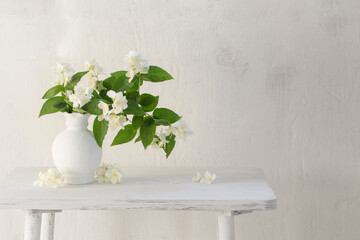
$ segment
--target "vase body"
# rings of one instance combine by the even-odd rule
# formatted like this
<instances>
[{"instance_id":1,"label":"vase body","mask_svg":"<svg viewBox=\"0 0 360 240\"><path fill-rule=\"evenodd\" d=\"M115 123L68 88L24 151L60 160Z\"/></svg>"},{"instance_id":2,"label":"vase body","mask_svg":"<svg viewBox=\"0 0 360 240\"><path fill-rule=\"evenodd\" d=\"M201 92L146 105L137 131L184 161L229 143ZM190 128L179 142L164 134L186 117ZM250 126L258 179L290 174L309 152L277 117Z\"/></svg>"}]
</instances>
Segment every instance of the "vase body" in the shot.
<instances>
[{"instance_id":1,"label":"vase body","mask_svg":"<svg viewBox=\"0 0 360 240\"><path fill-rule=\"evenodd\" d=\"M101 161L102 153L102 149L97 144L91 132L87 129L89 114L70 113L64 113L66 121L66 129L58 134L55 139L52 146L52 154L55 165L60 172L64 177L67 184L87 184L93 182L94 174Z\"/></svg>"}]
</instances>

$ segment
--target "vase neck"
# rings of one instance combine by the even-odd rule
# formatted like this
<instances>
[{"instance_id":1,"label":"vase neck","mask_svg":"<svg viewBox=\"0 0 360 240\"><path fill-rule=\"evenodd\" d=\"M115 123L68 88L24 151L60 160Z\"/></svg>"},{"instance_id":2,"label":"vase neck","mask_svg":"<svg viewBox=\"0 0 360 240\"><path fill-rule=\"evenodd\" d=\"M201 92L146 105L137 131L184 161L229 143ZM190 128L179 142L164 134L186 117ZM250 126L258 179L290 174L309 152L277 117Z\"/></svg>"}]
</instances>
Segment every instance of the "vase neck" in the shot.
<instances>
[{"instance_id":1,"label":"vase neck","mask_svg":"<svg viewBox=\"0 0 360 240\"><path fill-rule=\"evenodd\" d=\"M67 129L72 130L80 130L87 129L89 115L87 114L74 113L68 114L70 113L65 113L65 116Z\"/></svg>"}]
</instances>

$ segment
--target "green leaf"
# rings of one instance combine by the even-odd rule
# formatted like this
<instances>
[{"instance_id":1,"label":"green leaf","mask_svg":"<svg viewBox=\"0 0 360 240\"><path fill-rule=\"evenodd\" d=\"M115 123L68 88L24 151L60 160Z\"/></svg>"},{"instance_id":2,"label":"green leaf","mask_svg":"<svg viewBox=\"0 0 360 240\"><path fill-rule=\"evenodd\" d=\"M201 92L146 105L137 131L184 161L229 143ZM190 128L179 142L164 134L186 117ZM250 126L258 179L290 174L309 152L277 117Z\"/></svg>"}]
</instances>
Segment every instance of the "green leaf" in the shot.
<instances>
[{"instance_id":1,"label":"green leaf","mask_svg":"<svg viewBox=\"0 0 360 240\"><path fill-rule=\"evenodd\" d=\"M104 102L109 103L113 102L112 101L112 100L111 98L107 96L107 92L109 92L105 90L101 90L99 94L104 101Z\"/></svg>"},{"instance_id":2,"label":"green leaf","mask_svg":"<svg viewBox=\"0 0 360 240\"><path fill-rule=\"evenodd\" d=\"M132 114L136 116L141 116L145 115L145 113L139 105L135 102L131 100L127 100L129 101L127 102L128 106L123 112L125 114Z\"/></svg>"},{"instance_id":3,"label":"green leaf","mask_svg":"<svg viewBox=\"0 0 360 240\"><path fill-rule=\"evenodd\" d=\"M107 78L102 82L103 86L109 90L111 90L111 88L115 79L114 77L110 76L111 77Z\"/></svg>"},{"instance_id":4,"label":"green leaf","mask_svg":"<svg viewBox=\"0 0 360 240\"><path fill-rule=\"evenodd\" d=\"M131 100L137 103L141 102L140 101L140 95L138 91L134 91L132 92L126 92L125 97L128 99L126 100Z\"/></svg>"},{"instance_id":5,"label":"green leaf","mask_svg":"<svg viewBox=\"0 0 360 240\"><path fill-rule=\"evenodd\" d=\"M126 75L127 71L116 71L118 72L114 72L110 74L114 79L126 77Z\"/></svg>"},{"instance_id":6,"label":"green leaf","mask_svg":"<svg viewBox=\"0 0 360 240\"><path fill-rule=\"evenodd\" d=\"M150 66L150 68L147 74L143 74L141 75L141 79L145 81L158 82L162 82L164 81L173 79L173 77L167 72L161 68L156 66Z\"/></svg>"},{"instance_id":7,"label":"green leaf","mask_svg":"<svg viewBox=\"0 0 360 240\"><path fill-rule=\"evenodd\" d=\"M141 141L141 136L139 136L139 137L135 139L135 143Z\"/></svg>"},{"instance_id":8,"label":"green leaf","mask_svg":"<svg viewBox=\"0 0 360 240\"><path fill-rule=\"evenodd\" d=\"M65 101L64 102L60 102L54 105L55 108L60 109L58 110L64 112L67 105Z\"/></svg>"},{"instance_id":9,"label":"green leaf","mask_svg":"<svg viewBox=\"0 0 360 240\"><path fill-rule=\"evenodd\" d=\"M134 129L133 125L129 124L125 126L124 129L121 129L116 136L113 141L111 145L112 146L121 144L129 142L134 138L136 134L136 130Z\"/></svg>"},{"instance_id":10,"label":"green leaf","mask_svg":"<svg viewBox=\"0 0 360 240\"><path fill-rule=\"evenodd\" d=\"M112 90L114 90L116 92L122 92L132 88L134 84L131 82L129 82L127 78L122 79L120 78L115 80L112 86Z\"/></svg>"},{"instance_id":11,"label":"green leaf","mask_svg":"<svg viewBox=\"0 0 360 240\"><path fill-rule=\"evenodd\" d=\"M141 116L134 116L132 119L132 125L133 125L135 129L137 129L142 125L143 121L143 117Z\"/></svg>"},{"instance_id":12,"label":"green leaf","mask_svg":"<svg viewBox=\"0 0 360 240\"><path fill-rule=\"evenodd\" d=\"M99 121L97 116L94 121L93 126L93 131L94 137L97 143L100 147L102 147L103 141L108 130L108 122L105 120Z\"/></svg>"},{"instance_id":13,"label":"green leaf","mask_svg":"<svg viewBox=\"0 0 360 240\"><path fill-rule=\"evenodd\" d=\"M93 95L93 99L102 99L102 97L96 92L98 91L93 90L92 95Z\"/></svg>"},{"instance_id":14,"label":"green leaf","mask_svg":"<svg viewBox=\"0 0 360 240\"><path fill-rule=\"evenodd\" d=\"M181 117L177 114L171 110L166 108L156 108L153 113L153 117L156 119L163 119L168 120L171 124L177 122Z\"/></svg>"},{"instance_id":15,"label":"green leaf","mask_svg":"<svg viewBox=\"0 0 360 240\"><path fill-rule=\"evenodd\" d=\"M80 108L73 108L73 112L84 114L88 113L84 110Z\"/></svg>"},{"instance_id":16,"label":"green leaf","mask_svg":"<svg viewBox=\"0 0 360 240\"><path fill-rule=\"evenodd\" d=\"M170 125L170 122L168 120L162 119L154 119L155 124L159 125L163 125L166 126Z\"/></svg>"},{"instance_id":17,"label":"green leaf","mask_svg":"<svg viewBox=\"0 0 360 240\"><path fill-rule=\"evenodd\" d=\"M107 89L104 85L103 81L97 81L96 86L96 88L98 91L107 90Z\"/></svg>"},{"instance_id":18,"label":"green leaf","mask_svg":"<svg viewBox=\"0 0 360 240\"><path fill-rule=\"evenodd\" d=\"M166 154L166 157L167 159L175 146L176 141L175 140L175 135L171 134L167 137L168 144L167 142L164 149L164 150Z\"/></svg>"},{"instance_id":19,"label":"green leaf","mask_svg":"<svg viewBox=\"0 0 360 240\"><path fill-rule=\"evenodd\" d=\"M111 89L115 91L116 92L125 91L132 88L134 84L134 82L129 82L129 78L127 77L126 76L126 71L119 71L111 74L114 79Z\"/></svg>"},{"instance_id":20,"label":"green leaf","mask_svg":"<svg viewBox=\"0 0 360 240\"><path fill-rule=\"evenodd\" d=\"M85 72L79 72L73 75L70 82L67 84L65 88L68 90L73 90L76 85L81 79L84 75L88 73L88 71L83 71Z\"/></svg>"},{"instance_id":21,"label":"green leaf","mask_svg":"<svg viewBox=\"0 0 360 240\"><path fill-rule=\"evenodd\" d=\"M90 101L81 108L91 114L96 115L102 115L102 110L98 108L98 105L100 101L103 101L99 99L93 99Z\"/></svg>"},{"instance_id":22,"label":"green leaf","mask_svg":"<svg viewBox=\"0 0 360 240\"><path fill-rule=\"evenodd\" d=\"M148 112L153 111L156 107L158 103L159 97L160 96L155 96L145 93L140 96L140 105L142 105L142 109L146 112Z\"/></svg>"},{"instance_id":23,"label":"green leaf","mask_svg":"<svg viewBox=\"0 0 360 240\"><path fill-rule=\"evenodd\" d=\"M48 99L55 96L60 92L65 92L65 90L64 86L61 85L57 85L51 88L46 92L42 98L43 99Z\"/></svg>"},{"instance_id":24,"label":"green leaf","mask_svg":"<svg viewBox=\"0 0 360 240\"><path fill-rule=\"evenodd\" d=\"M140 85L139 80L140 82L139 76L134 76L134 77L131 81L130 83L131 87L132 88L128 88L127 91L127 92L131 92L138 91L140 87Z\"/></svg>"},{"instance_id":25,"label":"green leaf","mask_svg":"<svg viewBox=\"0 0 360 240\"><path fill-rule=\"evenodd\" d=\"M40 112L39 117L43 116L44 115L66 110L66 107L67 105L63 98L64 97L56 96L58 97L49 98L43 105Z\"/></svg>"},{"instance_id":26,"label":"green leaf","mask_svg":"<svg viewBox=\"0 0 360 240\"><path fill-rule=\"evenodd\" d=\"M154 138L156 130L156 125L154 121L151 117L146 117L141 127L140 128L140 135L142 143L145 149L151 144Z\"/></svg>"}]
</instances>

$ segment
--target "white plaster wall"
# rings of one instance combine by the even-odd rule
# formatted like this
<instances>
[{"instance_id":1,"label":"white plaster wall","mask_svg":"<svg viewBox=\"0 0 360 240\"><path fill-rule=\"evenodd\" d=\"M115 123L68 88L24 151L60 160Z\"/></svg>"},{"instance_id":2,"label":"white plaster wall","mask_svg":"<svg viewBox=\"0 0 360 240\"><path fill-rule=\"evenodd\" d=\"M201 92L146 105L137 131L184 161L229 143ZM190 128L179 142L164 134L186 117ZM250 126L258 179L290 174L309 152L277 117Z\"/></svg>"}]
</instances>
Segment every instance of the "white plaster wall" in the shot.
<instances>
[{"instance_id":1,"label":"white plaster wall","mask_svg":"<svg viewBox=\"0 0 360 240\"><path fill-rule=\"evenodd\" d=\"M140 145L129 144L112 148L104 147L104 159L125 166L210 166L257 166L263 169L278 196L278 210L235 217L237 239L270 239L274 240L333 239L355 240L360 238L360 36L360 2L356 0L187 0L183 1L149 0L98 1L0 0L0 148L1 178L18 166L52 166L51 145L56 134L64 128L63 118L57 114L37 119L42 102L41 97L53 77L51 69L57 57L63 58L80 70L84 60L94 57L110 72L124 66L123 57L130 49L141 50L151 63L166 68L176 79L159 85L147 83L143 90L160 95L160 105L170 107L182 114L196 133L187 141L178 143L171 157L167 161L163 153L152 150L144 151ZM166 240L201 239L216 239L216 218L211 214L194 212L65 212L57 218L56 239L82 240L117 239L161 239ZM21 239L23 232L23 213L14 211L0 211L0 239Z\"/></svg>"}]
</instances>

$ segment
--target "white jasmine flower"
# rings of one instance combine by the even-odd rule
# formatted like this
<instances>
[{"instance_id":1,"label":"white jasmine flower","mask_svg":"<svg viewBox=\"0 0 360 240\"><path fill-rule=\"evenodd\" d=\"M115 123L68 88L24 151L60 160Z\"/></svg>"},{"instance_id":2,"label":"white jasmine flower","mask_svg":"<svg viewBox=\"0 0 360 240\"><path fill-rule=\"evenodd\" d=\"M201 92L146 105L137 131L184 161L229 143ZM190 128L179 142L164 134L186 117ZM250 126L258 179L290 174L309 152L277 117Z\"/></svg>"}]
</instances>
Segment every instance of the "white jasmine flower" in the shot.
<instances>
[{"instance_id":1,"label":"white jasmine flower","mask_svg":"<svg viewBox=\"0 0 360 240\"><path fill-rule=\"evenodd\" d=\"M64 187L65 183L64 178L56 168L51 168L46 172L44 173L40 172L38 176L38 179L34 182L34 186L45 187L51 187L55 188L60 187Z\"/></svg>"},{"instance_id":2,"label":"white jasmine flower","mask_svg":"<svg viewBox=\"0 0 360 240\"><path fill-rule=\"evenodd\" d=\"M216 174L212 174L208 171L206 171L204 175L204 179L203 177L200 182L210 184L216 179Z\"/></svg>"},{"instance_id":3,"label":"white jasmine flower","mask_svg":"<svg viewBox=\"0 0 360 240\"><path fill-rule=\"evenodd\" d=\"M46 180L45 175L44 173L40 172L39 172L37 180L34 181L33 185L35 186L44 187L45 185Z\"/></svg>"},{"instance_id":4,"label":"white jasmine flower","mask_svg":"<svg viewBox=\"0 0 360 240\"><path fill-rule=\"evenodd\" d=\"M179 130L175 127L176 126L171 125L169 127L165 129L165 133L168 137L170 134L174 134L176 136L180 134Z\"/></svg>"},{"instance_id":5,"label":"white jasmine flower","mask_svg":"<svg viewBox=\"0 0 360 240\"><path fill-rule=\"evenodd\" d=\"M99 166L95 172L95 180L100 183L104 183L105 181L105 174L107 170L108 166L105 164L103 164Z\"/></svg>"},{"instance_id":6,"label":"white jasmine flower","mask_svg":"<svg viewBox=\"0 0 360 240\"><path fill-rule=\"evenodd\" d=\"M112 131L114 131L120 128L121 129L125 128L124 127L124 124L126 121L127 120L125 116L122 115L120 116L113 114L109 114L111 115L108 115L104 118L109 122L109 126Z\"/></svg>"},{"instance_id":7,"label":"white jasmine flower","mask_svg":"<svg viewBox=\"0 0 360 240\"><path fill-rule=\"evenodd\" d=\"M130 73L126 75L129 76L133 75L137 73L147 74L149 69L148 60L142 57L142 53L134 51L131 51L126 55L125 60L127 62Z\"/></svg>"},{"instance_id":8,"label":"white jasmine flower","mask_svg":"<svg viewBox=\"0 0 360 240\"><path fill-rule=\"evenodd\" d=\"M177 123L176 122L174 127L176 128L176 129L174 134L178 137L185 139L189 136L193 134L193 131L189 128L185 122L180 119Z\"/></svg>"},{"instance_id":9,"label":"white jasmine flower","mask_svg":"<svg viewBox=\"0 0 360 240\"><path fill-rule=\"evenodd\" d=\"M69 101L73 103L73 107L75 108L79 108L82 103L81 99L76 95L75 94L71 94L69 97Z\"/></svg>"},{"instance_id":10,"label":"white jasmine flower","mask_svg":"<svg viewBox=\"0 0 360 240\"><path fill-rule=\"evenodd\" d=\"M87 81L87 83L88 87L92 89L96 89L97 87L97 82L98 80L94 77L89 77Z\"/></svg>"},{"instance_id":11,"label":"white jasmine flower","mask_svg":"<svg viewBox=\"0 0 360 240\"><path fill-rule=\"evenodd\" d=\"M92 96L86 95L75 94L77 93L70 95L69 97L69 101L73 103L73 107L76 108L80 108L84 105L89 102Z\"/></svg>"},{"instance_id":12,"label":"white jasmine flower","mask_svg":"<svg viewBox=\"0 0 360 240\"><path fill-rule=\"evenodd\" d=\"M107 116L109 112L109 108L108 104L104 103L105 102L100 101L98 105L98 108L102 110L103 112L103 114L98 117L99 121L101 121Z\"/></svg>"},{"instance_id":13,"label":"white jasmine flower","mask_svg":"<svg viewBox=\"0 0 360 240\"><path fill-rule=\"evenodd\" d=\"M121 183L123 176L123 174L120 169L113 165L102 163L98 168L95 173L95 180L100 183L110 183L114 184Z\"/></svg>"},{"instance_id":14,"label":"white jasmine flower","mask_svg":"<svg viewBox=\"0 0 360 240\"><path fill-rule=\"evenodd\" d=\"M112 184L116 184L121 182L122 181L122 177L123 175L120 171L120 170L115 168L111 168L109 169L105 172L106 182L111 182Z\"/></svg>"},{"instance_id":15,"label":"white jasmine flower","mask_svg":"<svg viewBox=\"0 0 360 240\"><path fill-rule=\"evenodd\" d=\"M124 97L120 97L122 98L116 98L113 103L112 106L116 115L117 114L124 112L122 111L128 107L127 103L127 99Z\"/></svg>"},{"instance_id":16,"label":"white jasmine flower","mask_svg":"<svg viewBox=\"0 0 360 240\"><path fill-rule=\"evenodd\" d=\"M90 71L92 76L97 77L100 73L101 75L103 70L100 66L97 61L94 58L89 61L87 61L85 62L85 66L86 70Z\"/></svg>"},{"instance_id":17,"label":"white jasmine flower","mask_svg":"<svg viewBox=\"0 0 360 240\"><path fill-rule=\"evenodd\" d=\"M73 94L73 91L71 90L66 90L66 92L65 93L68 98L69 98L69 96Z\"/></svg>"},{"instance_id":18,"label":"white jasmine flower","mask_svg":"<svg viewBox=\"0 0 360 240\"><path fill-rule=\"evenodd\" d=\"M69 68L69 64L66 63L56 62L56 65L53 70L55 71L53 72L59 73L63 73L67 69Z\"/></svg>"},{"instance_id":19,"label":"white jasmine flower","mask_svg":"<svg viewBox=\"0 0 360 240\"><path fill-rule=\"evenodd\" d=\"M113 100L114 100L116 96L116 92L112 90L111 90L107 92L107 95Z\"/></svg>"},{"instance_id":20,"label":"white jasmine flower","mask_svg":"<svg viewBox=\"0 0 360 240\"><path fill-rule=\"evenodd\" d=\"M154 138L151 144L149 145L155 149L160 149L159 143L159 139L158 138Z\"/></svg>"},{"instance_id":21,"label":"white jasmine flower","mask_svg":"<svg viewBox=\"0 0 360 240\"><path fill-rule=\"evenodd\" d=\"M74 88L74 93L70 95L69 96L69 101L73 103L73 107L76 108L80 108L91 100L92 96L93 89L88 87L86 84L82 83L78 83Z\"/></svg>"},{"instance_id":22,"label":"white jasmine flower","mask_svg":"<svg viewBox=\"0 0 360 240\"><path fill-rule=\"evenodd\" d=\"M135 76L135 72L134 69L131 68L131 70L130 68L126 74L126 77L128 77L130 82Z\"/></svg>"},{"instance_id":23,"label":"white jasmine flower","mask_svg":"<svg viewBox=\"0 0 360 240\"><path fill-rule=\"evenodd\" d=\"M74 72L69 73L71 72L65 74L64 72L64 81L65 85L69 82L70 82L72 77L74 73Z\"/></svg>"},{"instance_id":24,"label":"white jasmine flower","mask_svg":"<svg viewBox=\"0 0 360 240\"><path fill-rule=\"evenodd\" d=\"M93 91L94 90L86 85L87 84L82 83L78 83L74 88L74 92L78 95L91 95L91 94Z\"/></svg>"},{"instance_id":25,"label":"white jasmine flower","mask_svg":"<svg viewBox=\"0 0 360 240\"><path fill-rule=\"evenodd\" d=\"M167 135L163 132L163 129L161 129L159 134L156 135L158 136L154 138L151 144L151 148L152 147L156 149L159 149L163 147L165 147L166 143L170 142L167 140L166 139Z\"/></svg>"},{"instance_id":26,"label":"white jasmine flower","mask_svg":"<svg viewBox=\"0 0 360 240\"><path fill-rule=\"evenodd\" d=\"M166 135L161 128L159 135L158 135L160 140L159 143L158 142L160 148L163 147L165 147L166 143L168 143L168 141L166 139Z\"/></svg>"},{"instance_id":27,"label":"white jasmine flower","mask_svg":"<svg viewBox=\"0 0 360 240\"><path fill-rule=\"evenodd\" d=\"M55 73L57 73L57 78L62 77L63 79L63 83L65 83L65 86L68 82L72 81L71 80L72 75L73 77L74 71L70 66L69 64L65 63L56 62L56 67L54 69ZM58 80L57 80L58 82L60 81Z\"/></svg>"},{"instance_id":28,"label":"white jasmine flower","mask_svg":"<svg viewBox=\"0 0 360 240\"><path fill-rule=\"evenodd\" d=\"M113 101L113 102L112 106L115 114L118 114L124 112L122 111L128 107L127 103L127 99L124 97L122 92L120 92L116 93L115 91L111 90L107 92L107 94Z\"/></svg>"},{"instance_id":29,"label":"white jasmine flower","mask_svg":"<svg viewBox=\"0 0 360 240\"><path fill-rule=\"evenodd\" d=\"M197 171L197 175L192 178L192 181L195 182L200 182L201 180L201 176L199 171Z\"/></svg>"}]
</instances>

